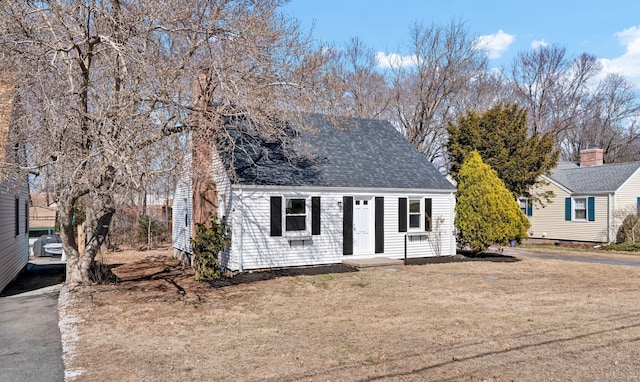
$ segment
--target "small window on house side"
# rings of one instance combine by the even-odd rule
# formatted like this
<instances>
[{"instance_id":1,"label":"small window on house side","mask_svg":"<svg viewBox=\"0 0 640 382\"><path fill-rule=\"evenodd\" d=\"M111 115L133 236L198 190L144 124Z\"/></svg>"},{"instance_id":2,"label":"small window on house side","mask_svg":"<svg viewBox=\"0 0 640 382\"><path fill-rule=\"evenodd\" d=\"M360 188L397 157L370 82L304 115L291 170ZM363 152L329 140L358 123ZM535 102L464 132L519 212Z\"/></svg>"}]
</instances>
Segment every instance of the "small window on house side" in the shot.
<instances>
[{"instance_id":1,"label":"small window on house side","mask_svg":"<svg viewBox=\"0 0 640 382\"><path fill-rule=\"evenodd\" d=\"M28 201L25 201L25 216L24 214L25 220L25 232L28 236L29 228L29 205Z\"/></svg>"},{"instance_id":2,"label":"small window on house side","mask_svg":"<svg viewBox=\"0 0 640 382\"><path fill-rule=\"evenodd\" d=\"M524 215L529 217L533 216L533 208L531 199L523 197L517 200L519 204L520 208Z\"/></svg>"},{"instance_id":3,"label":"small window on house side","mask_svg":"<svg viewBox=\"0 0 640 382\"><path fill-rule=\"evenodd\" d=\"M587 219L587 202L586 198L575 198L574 201L574 220L582 220L586 221Z\"/></svg>"},{"instance_id":4,"label":"small window on house side","mask_svg":"<svg viewBox=\"0 0 640 382\"><path fill-rule=\"evenodd\" d=\"M421 203L420 199L409 199L409 228L421 228Z\"/></svg>"},{"instance_id":5,"label":"small window on house side","mask_svg":"<svg viewBox=\"0 0 640 382\"><path fill-rule=\"evenodd\" d=\"M14 224L15 230L15 236L18 236L20 232L19 221L19 199L17 198L15 198L15 216L14 214L15 220Z\"/></svg>"},{"instance_id":6,"label":"small window on house side","mask_svg":"<svg viewBox=\"0 0 640 382\"><path fill-rule=\"evenodd\" d=\"M528 201L528 199L526 198L520 198L518 200L520 208L523 213L523 214L527 215Z\"/></svg>"},{"instance_id":7,"label":"small window on house side","mask_svg":"<svg viewBox=\"0 0 640 382\"><path fill-rule=\"evenodd\" d=\"M285 219L285 231L302 231L306 230L306 200L298 198L286 198Z\"/></svg>"}]
</instances>

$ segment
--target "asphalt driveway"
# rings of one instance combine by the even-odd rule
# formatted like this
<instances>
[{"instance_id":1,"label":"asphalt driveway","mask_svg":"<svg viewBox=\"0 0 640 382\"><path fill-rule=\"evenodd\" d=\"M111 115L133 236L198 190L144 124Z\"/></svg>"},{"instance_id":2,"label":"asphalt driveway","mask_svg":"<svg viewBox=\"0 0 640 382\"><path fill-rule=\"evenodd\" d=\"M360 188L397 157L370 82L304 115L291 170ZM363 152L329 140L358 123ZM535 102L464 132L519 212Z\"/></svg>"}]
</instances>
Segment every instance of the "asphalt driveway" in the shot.
<instances>
[{"instance_id":1,"label":"asphalt driveway","mask_svg":"<svg viewBox=\"0 0 640 382\"><path fill-rule=\"evenodd\" d=\"M528 251L525 249L509 249L504 249L503 254L511 256L519 256L543 259L570 261L589 263L611 265L615 265L640 267L640 256L636 256L628 255L623 258L617 257L616 258L610 257L591 255L583 255L578 252L569 255L557 253L552 252L554 251L544 252Z\"/></svg>"},{"instance_id":2,"label":"asphalt driveway","mask_svg":"<svg viewBox=\"0 0 640 382\"><path fill-rule=\"evenodd\" d=\"M40 264L29 263L26 272L0 295L0 382L20 382L24 381L43 382L64 381L64 371L60 330L58 326L58 295L64 278L65 264L46 263Z\"/></svg>"}]
</instances>

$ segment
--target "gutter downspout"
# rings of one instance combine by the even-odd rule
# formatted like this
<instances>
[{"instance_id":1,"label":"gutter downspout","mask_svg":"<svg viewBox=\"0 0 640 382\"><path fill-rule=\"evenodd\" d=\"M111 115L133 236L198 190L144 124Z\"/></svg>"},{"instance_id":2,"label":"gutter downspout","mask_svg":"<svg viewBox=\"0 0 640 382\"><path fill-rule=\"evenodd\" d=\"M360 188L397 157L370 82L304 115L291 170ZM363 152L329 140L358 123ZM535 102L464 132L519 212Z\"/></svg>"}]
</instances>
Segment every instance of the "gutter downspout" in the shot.
<instances>
[{"instance_id":1,"label":"gutter downspout","mask_svg":"<svg viewBox=\"0 0 640 382\"><path fill-rule=\"evenodd\" d=\"M239 272L243 272L243 227L244 209L244 205L243 190L241 186L239 189L239 201L240 207L239 205L240 214L239 219L240 239L238 259L239 259Z\"/></svg>"},{"instance_id":2,"label":"gutter downspout","mask_svg":"<svg viewBox=\"0 0 640 382\"><path fill-rule=\"evenodd\" d=\"M455 220L455 211L456 199L455 192L452 192L450 195L449 218L450 216L450 232L449 230L450 238L450 255L456 255L457 251L456 235Z\"/></svg>"},{"instance_id":3,"label":"gutter downspout","mask_svg":"<svg viewBox=\"0 0 640 382\"><path fill-rule=\"evenodd\" d=\"M612 204L612 193L608 193L608 199L607 220L607 239L608 243L611 243L611 237L612 231L611 233L612 223L612 219L613 209L614 211Z\"/></svg>"}]
</instances>

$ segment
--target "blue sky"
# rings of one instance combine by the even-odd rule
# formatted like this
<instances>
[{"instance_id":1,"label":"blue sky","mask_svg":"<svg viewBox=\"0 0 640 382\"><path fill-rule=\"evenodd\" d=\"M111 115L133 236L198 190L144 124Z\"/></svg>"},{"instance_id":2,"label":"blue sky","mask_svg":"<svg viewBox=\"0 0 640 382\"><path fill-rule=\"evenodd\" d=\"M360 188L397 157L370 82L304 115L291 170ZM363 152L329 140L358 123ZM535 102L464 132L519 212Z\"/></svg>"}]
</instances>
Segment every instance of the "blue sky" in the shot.
<instances>
[{"instance_id":1,"label":"blue sky","mask_svg":"<svg viewBox=\"0 0 640 382\"><path fill-rule=\"evenodd\" d=\"M358 37L378 53L381 59L393 54L405 56L409 53L407 48L409 27L414 23L445 25L454 20L462 20L471 35L485 40L490 51L490 67L509 67L517 52L530 49L540 44L557 44L566 48L569 54L575 55L585 52L595 55L602 62L605 72L622 73L640 88L640 1L631 0L583 1L544 0L532 1L511 0L507 1L439 0L291 0L281 11L301 21L303 29L309 31L315 22L313 37L326 42L341 44L353 37Z\"/></svg>"}]
</instances>

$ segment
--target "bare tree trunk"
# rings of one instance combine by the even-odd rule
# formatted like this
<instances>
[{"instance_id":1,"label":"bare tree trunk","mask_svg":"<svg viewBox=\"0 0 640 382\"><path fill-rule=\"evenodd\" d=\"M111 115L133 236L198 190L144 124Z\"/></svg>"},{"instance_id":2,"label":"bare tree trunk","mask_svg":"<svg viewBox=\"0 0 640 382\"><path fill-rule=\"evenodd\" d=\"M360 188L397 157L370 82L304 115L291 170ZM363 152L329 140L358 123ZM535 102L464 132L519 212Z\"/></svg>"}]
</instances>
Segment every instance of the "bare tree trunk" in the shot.
<instances>
[{"instance_id":1,"label":"bare tree trunk","mask_svg":"<svg viewBox=\"0 0 640 382\"><path fill-rule=\"evenodd\" d=\"M61 234L67 258L66 275L66 282L70 285L74 285L85 284L91 281L91 266L101 246L105 242L113 215L115 211L113 198L108 195L103 195L93 200L97 205L95 211L97 218L96 224L91 236L82 252L78 251L78 244L75 239L73 220L74 202L70 199L65 199L60 201Z\"/></svg>"},{"instance_id":2,"label":"bare tree trunk","mask_svg":"<svg viewBox=\"0 0 640 382\"><path fill-rule=\"evenodd\" d=\"M59 208L60 228L60 232L67 260L66 267L66 279L68 283L77 284L82 278L80 272L80 256L74 230L73 221L75 199L61 195L58 200Z\"/></svg>"}]
</instances>

